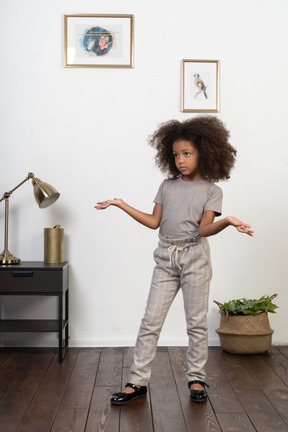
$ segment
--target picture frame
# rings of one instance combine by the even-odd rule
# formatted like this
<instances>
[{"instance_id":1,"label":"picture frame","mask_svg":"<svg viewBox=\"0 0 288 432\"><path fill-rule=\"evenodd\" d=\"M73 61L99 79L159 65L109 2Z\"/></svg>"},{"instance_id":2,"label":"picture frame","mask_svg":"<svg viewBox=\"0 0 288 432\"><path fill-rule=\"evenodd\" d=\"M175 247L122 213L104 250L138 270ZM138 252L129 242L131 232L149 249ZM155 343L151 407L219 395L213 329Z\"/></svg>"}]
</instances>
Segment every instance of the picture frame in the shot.
<instances>
[{"instance_id":1,"label":"picture frame","mask_svg":"<svg viewBox=\"0 0 288 432\"><path fill-rule=\"evenodd\" d=\"M124 14L64 14L64 67L75 67L112 68L133 68L133 59L134 19L134 15Z\"/></svg>"},{"instance_id":2,"label":"picture frame","mask_svg":"<svg viewBox=\"0 0 288 432\"><path fill-rule=\"evenodd\" d=\"M182 62L182 112L219 112L219 83L220 85L219 70L220 64L219 60L194 60L184 59Z\"/></svg>"}]
</instances>

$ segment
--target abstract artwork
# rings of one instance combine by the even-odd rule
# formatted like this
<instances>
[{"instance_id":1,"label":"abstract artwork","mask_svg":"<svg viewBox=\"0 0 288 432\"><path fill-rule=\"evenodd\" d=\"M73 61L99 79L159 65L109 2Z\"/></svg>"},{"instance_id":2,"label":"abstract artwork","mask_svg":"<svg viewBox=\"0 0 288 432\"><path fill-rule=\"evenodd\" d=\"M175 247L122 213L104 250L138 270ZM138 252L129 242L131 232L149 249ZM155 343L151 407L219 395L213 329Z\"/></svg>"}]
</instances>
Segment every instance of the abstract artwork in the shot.
<instances>
[{"instance_id":1,"label":"abstract artwork","mask_svg":"<svg viewBox=\"0 0 288 432\"><path fill-rule=\"evenodd\" d=\"M64 67L112 67L133 68L133 15L82 15L64 15Z\"/></svg>"}]
</instances>

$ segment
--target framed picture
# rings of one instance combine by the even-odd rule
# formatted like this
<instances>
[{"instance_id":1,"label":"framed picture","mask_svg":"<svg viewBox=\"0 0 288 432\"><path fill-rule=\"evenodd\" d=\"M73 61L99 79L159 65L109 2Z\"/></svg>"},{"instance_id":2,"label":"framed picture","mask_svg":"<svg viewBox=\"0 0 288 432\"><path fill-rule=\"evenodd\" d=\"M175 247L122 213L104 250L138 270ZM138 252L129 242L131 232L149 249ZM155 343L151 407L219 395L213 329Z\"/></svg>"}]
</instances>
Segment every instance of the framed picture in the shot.
<instances>
[{"instance_id":1,"label":"framed picture","mask_svg":"<svg viewBox=\"0 0 288 432\"><path fill-rule=\"evenodd\" d=\"M64 15L64 66L67 67L129 68L133 68L133 15L109 15L80 14L76 15Z\"/></svg>"},{"instance_id":2,"label":"framed picture","mask_svg":"<svg viewBox=\"0 0 288 432\"><path fill-rule=\"evenodd\" d=\"M219 112L219 60L182 60L182 112Z\"/></svg>"}]
</instances>

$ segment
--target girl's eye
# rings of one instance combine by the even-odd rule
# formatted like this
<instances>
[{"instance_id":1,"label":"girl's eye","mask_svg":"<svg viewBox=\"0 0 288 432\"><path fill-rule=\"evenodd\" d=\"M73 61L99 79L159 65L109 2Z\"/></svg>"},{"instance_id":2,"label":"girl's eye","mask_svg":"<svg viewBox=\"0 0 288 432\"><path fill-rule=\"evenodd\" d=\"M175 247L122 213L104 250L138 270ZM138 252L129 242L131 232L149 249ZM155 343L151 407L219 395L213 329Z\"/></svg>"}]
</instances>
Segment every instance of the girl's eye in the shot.
<instances>
[{"instance_id":1,"label":"girl's eye","mask_svg":"<svg viewBox=\"0 0 288 432\"><path fill-rule=\"evenodd\" d=\"M175 159L176 158L180 156L178 154L174 154Z\"/></svg>"},{"instance_id":2,"label":"girl's eye","mask_svg":"<svg viewBox=\"0 0 288 432\"><path fill-rule=\"evenodd\" d=\"M191 154L192 153L186 152L185 151L185 156L190 156Z\"/></svg>"}]
</instances>

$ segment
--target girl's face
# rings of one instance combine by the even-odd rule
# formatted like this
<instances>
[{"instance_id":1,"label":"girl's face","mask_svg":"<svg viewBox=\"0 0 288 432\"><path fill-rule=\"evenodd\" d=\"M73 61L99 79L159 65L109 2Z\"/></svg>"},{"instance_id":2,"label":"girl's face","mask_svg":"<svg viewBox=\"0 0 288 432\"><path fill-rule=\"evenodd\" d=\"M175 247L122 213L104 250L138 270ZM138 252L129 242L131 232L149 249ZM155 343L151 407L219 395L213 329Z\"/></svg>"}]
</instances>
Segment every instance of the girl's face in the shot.
<instances>
[{"instance_id":1,"label":"girl's face","mask_svg":"<svg viewBox=\"0 0 288 432\"><path fill-rule=\"evenodd\" d=\"M198 181L203 179L199 172L198 163L199 157L199 153L196 147L190 141L184 140L176 140L173 145L173 153L175 160L176 168L181 172L183 181Z\"/></svg>"}]
</instances>

